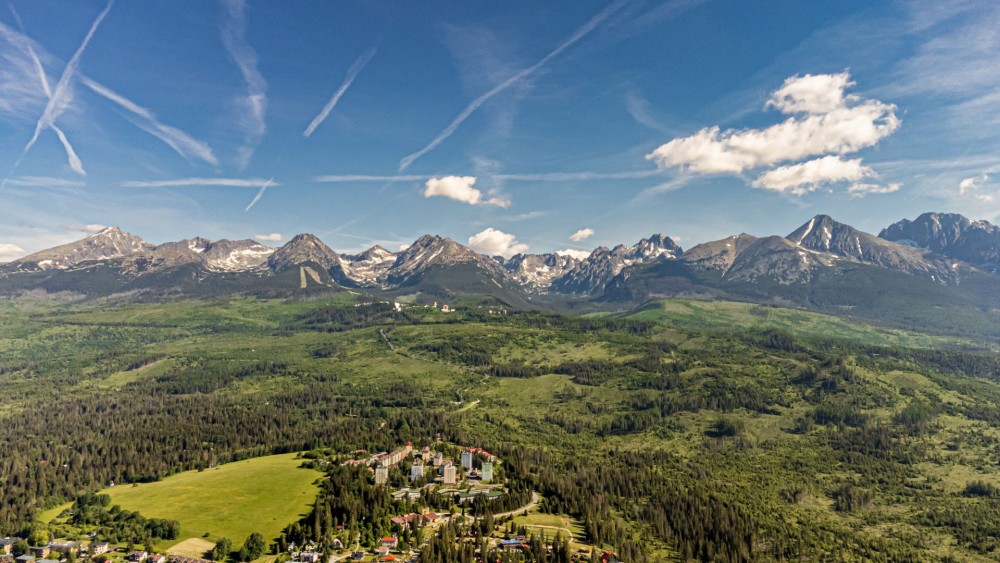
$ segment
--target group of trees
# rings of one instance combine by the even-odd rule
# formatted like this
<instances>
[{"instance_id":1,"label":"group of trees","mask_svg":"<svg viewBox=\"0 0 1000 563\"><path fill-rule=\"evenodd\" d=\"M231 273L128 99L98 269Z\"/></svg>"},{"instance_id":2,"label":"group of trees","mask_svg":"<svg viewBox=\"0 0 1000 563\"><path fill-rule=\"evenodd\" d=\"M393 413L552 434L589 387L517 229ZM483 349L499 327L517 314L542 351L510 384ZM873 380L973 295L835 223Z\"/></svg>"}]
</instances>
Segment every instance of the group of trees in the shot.
<instances>
[{"instance_id":1,"label":"group of trees","mask_svg":"<svg viewBox=\"0 0 1000 563\"><path fill-rule=\"evenodd\" d=\"M80 529L84 528L93 530L100 539L114 543L125 542L131 545L144 545L150 550L155 541L161 539L169 540L178 539L180 532L180 523L174 520L146 518L136 511L123 510L117 505L110 505L110 495L87 493L78 496L72 505L69 523Z\"/></svg>"}]
</instances>

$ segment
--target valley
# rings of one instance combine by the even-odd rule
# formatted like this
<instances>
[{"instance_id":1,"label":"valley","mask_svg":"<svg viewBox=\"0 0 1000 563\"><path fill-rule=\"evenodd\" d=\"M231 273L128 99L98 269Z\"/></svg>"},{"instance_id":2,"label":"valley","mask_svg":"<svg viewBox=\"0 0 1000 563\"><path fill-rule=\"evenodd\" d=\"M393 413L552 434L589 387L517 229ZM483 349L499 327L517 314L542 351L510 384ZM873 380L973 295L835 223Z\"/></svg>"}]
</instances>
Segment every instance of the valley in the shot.
<instances>
[{"instance_id":1,"label":"valley","mask_svg":"<svg viewBox=\"0 0 1000 563\"><path fill-rule=\"evenodd\" d=\"M511 504L538 494L532 517L497 518L493 545L525 528L553 542L558 527L572 531L560 539L633 562L688 558L722 560L828 557L838 560L978 560L992 557L1000 525L991 498L999 490L1000 390L995 343L965 336L920 333L847 318L741 303L670 300L654 302L624 315L573 316L470 305L446 313L432 307L361 301L346 291L327 297L276 299L238 297L146 303L64 302L42 297L7 300L2 310L4 324L0 439L4 496L0 517L4 534L74 540L77 533L39 518L81 494L115 485L122 495L181 478L185 469L212 473L218 464L288 452L307 452L310 459L343 460L356 450L388 451L411 439L415 447L473 443L500 457ZM376 557L377 538L405 533L390 518L420 510L462 513L429 499L407 508L389 496L395 490L337 463L325 466L326 479L348 487L319 490L371 498L368 510L331 503L331 517L308 511L298 526L290 511L277 536L268 531L267 549L282 554L284 544L309 542L336 556L333 539L348 553L353 533L361 533L358 548ZM445 526L425 530L427 556L441 549L478 550L474 522L455 517ZM111 494L113 501L148 518L179 517ZM511 508L476 501L467 508L500 515ZM201 533L223 528L208 523L224 516L206 508ZM241 530L265 531L255 515L245 515Z\"/></svg>"}]
</instances>

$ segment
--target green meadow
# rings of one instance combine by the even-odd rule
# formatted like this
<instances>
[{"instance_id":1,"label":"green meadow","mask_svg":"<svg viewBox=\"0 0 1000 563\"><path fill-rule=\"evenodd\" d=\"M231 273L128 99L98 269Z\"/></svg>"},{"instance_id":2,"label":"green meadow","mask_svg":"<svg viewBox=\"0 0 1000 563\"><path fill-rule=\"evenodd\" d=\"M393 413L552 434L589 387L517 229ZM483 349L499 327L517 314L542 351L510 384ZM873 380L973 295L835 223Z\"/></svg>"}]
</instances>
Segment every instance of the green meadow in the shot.
<instances>
[{"instance_id":1,"label":"green meadow","mask_svg":"<svg viewBox=\"0 0 1000 563\"><path fill-rule=\"evenodd\" d=\"M259 532L266 538L276 537L284 527L305 515L314 501L318 490L316 483L321 475L318 471L298 467L301 461L295 453L267 456L225 464L203 470L182 472L157 482L109 487L99 492L111 496L111 504L126 510L136 511L148 518L157 518L180 521L182 533L178 539L160 542L156 548L163 550L191 538L197 538L213 542L222 537L230 537L236 550L252 532ZM39 519L44 522L53 520L70 505L63 505L39 515Z\"/></svg>"}]
</instances>

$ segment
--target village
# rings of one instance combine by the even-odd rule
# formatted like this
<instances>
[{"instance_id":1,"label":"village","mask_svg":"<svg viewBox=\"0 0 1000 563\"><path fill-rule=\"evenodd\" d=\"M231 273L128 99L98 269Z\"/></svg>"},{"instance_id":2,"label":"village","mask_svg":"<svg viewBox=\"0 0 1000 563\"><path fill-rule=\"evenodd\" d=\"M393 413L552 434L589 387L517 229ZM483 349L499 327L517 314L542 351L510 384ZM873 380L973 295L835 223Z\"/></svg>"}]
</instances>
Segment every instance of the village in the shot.
<instances>
[{"instance_id":1,"label":"village","mask_svg":"<svg viewBox=\"0 0 1000 563\"><path fill-rule=\"evenodd\" d=\"M551 541L558 533L570 541L574 537L566 522L559 526L520 524L514 521L537 511L541 499L535 491L510 491L501 460L485 449L473 446L460 446L438 441L433 450L429 445L417 449L410 441L391 451L374 453L358 450L342 455L336 460L320 460L323 464L336 463L346 468L359 468L370 486L382 490L390 497L394 512L384 535L362 541L361 534L340 525L336 526L336 536L323 542L316 538L274 545L271 554L259 560L270 563L419 562L421 553L435 537L448 533L458 542L474 542L486 548L514 555L534 549L539 542ZM12 537L0 539L0 563L75 563L80 560L101 563L212 563L209 552L193 558L191 553L154 553L150 545L144 550L103 541L90 531L90 541L50 541L45 543L34 537L27 539ZM572 561L616 561L614 554L594 551L591 547L575 543Z\"/></svg>"}]
</instances>

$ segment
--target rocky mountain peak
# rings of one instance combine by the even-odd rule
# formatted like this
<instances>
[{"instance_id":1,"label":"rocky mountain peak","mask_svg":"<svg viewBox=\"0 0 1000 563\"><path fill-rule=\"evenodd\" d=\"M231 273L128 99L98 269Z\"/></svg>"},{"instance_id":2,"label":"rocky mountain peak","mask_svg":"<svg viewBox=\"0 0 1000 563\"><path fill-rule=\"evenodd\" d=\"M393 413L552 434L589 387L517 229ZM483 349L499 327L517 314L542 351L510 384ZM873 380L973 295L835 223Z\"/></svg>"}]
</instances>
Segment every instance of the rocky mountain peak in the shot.
<instances>
[{"instance_id":1,"label":"rocky mountain peak","mask_svg":"<svg viewBox=\"0 0 1000 563\"><path fill-rule=\"evenodd\" d=\"M922 214L914 220L904 219L882 230L878 236L883 239L932 251L946 257L961 260L990 271L1000 271L1000 227L985 221L973 221L959 214L930 212Z\"/></svg>"},{"instance_id":2,"label":"rocky mountain peak","mask_svg":"<svg viewBox=\"0 0 1000 563\"><path fill-rule=\"evenodd\" d=\"M325 269L330 269L339 259L339 255L314 235L306 233L297 235L272 253L267 260L270 267L276 271L310 262L318 265Z\"/></svg>"},{"instance_id":3,"label":"rocky mountain peak","mask_svg":"<svg viewBox=\"0 0 1000 563\"><path fill-rule=\"evenodd\" d=\"M117 259L153 250L154 246L135 235L124 231L117 227L107 227L83 239L63 245L38 252L20 259L17 263L26 264L32 264L41 269L66 269L87 262Z\"/></svg>"}]
</instances>

